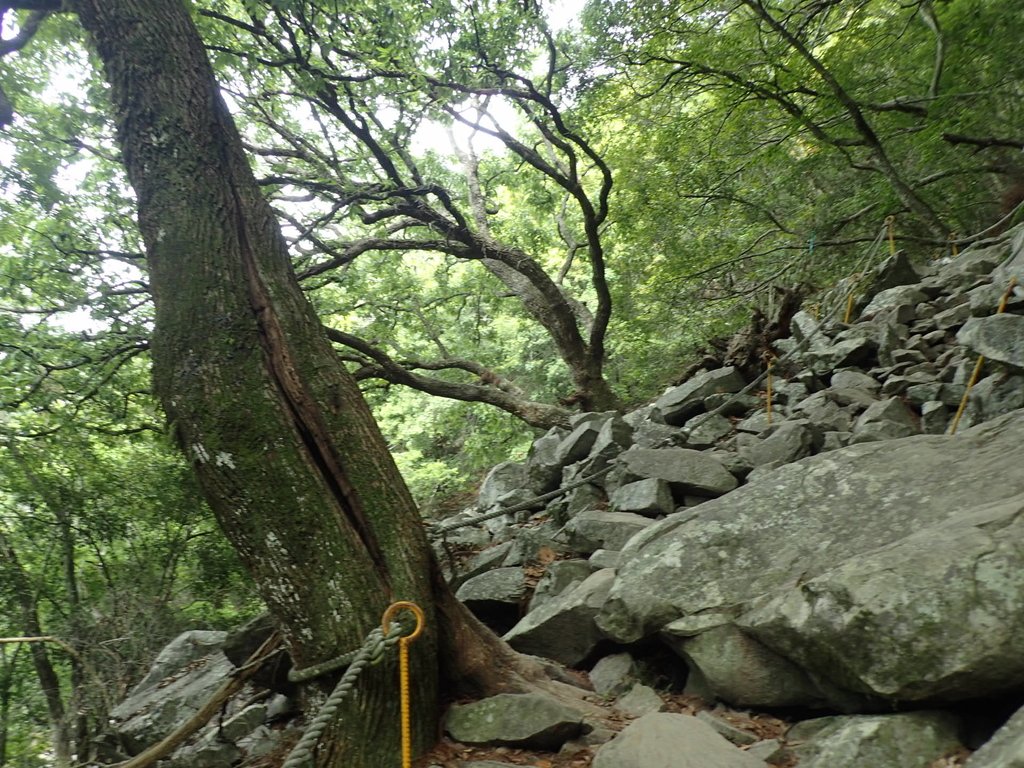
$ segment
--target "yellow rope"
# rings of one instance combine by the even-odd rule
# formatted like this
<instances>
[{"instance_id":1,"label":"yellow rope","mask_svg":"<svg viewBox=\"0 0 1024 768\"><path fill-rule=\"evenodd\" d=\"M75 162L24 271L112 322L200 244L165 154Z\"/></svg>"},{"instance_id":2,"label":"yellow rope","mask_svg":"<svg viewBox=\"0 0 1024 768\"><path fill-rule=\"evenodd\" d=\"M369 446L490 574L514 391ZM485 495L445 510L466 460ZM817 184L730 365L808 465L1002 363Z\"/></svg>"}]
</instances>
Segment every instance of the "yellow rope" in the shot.
<instances>
[{"instance_id":1,"label":"yellow rope","mask_svg":"<svg viewBox=\"0 0 1024 768\"><path fill-rule=\"evenodd\" d=\"M885 220L888 231L888 238L890 249L890 256L895 255L896 249L894 239L894 228L895 216L890 215Z\"/></svg>"},{"instance_id":2,"label":"yellow rope","mask_svg":"<svg viewBox=\"0 0 1024 768\"><path fill-rule=\"evenodd\" d=\"M950 435L955 434L960 420L965 410L970 392L979 377L985 358L980 354L971 376L968 381L962 398L949 430ZM1002 314L1005 310L1010 297L1017 282L1016 277L1012 277L1000 300L996 314Z\"/></svg>"},{"instance_id":3,"label":"yellow rope","mask_svg":"<svg viewBox=\"0 0 1024 768\"><path fill-rule=\"evenodd\" d=\"M952 257L956 257L959 255L959 251L957 241L957 237L958 237L956 232L951 232L948 239L950 244Z\"/></svg>"},{"instance_id":4,"label":"yellow rope","mask_svg":"<svg viewBox=\"0 0 1024 768\"><path fill-rule=\"evenodd\" d=\"M766 404L767 422L770 426L772 422L772 372L773 358L769 355L767 363L766 394Z\"/></svg>"},{"instance_id":5,"label":"yellow rope","mask_svg":"<svg viewBox=\"0 0 1024 768\"><path fill-rule=\"evenodd\" d=\"M400 685L402 768L411 768L412 763L411 742L408 645L420 636L425 624L425 615L421 608L413 602L407 601L397 601L389 606L382 617L382 627L386 637L391 619L399 611L405 609L412 611L416 618L416 626L412 634L399 638L399 669Z\"/></svg>"}]
</instances>

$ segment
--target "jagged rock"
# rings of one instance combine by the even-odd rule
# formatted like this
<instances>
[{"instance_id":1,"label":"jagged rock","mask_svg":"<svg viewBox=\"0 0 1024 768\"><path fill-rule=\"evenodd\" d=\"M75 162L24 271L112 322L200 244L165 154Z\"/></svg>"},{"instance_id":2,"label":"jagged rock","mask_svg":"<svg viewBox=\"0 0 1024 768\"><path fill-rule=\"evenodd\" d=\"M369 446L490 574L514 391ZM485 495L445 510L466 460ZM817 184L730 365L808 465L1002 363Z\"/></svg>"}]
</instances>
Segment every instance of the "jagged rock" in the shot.
<instances>
[{"instance_id":1,"label":"jagged rock","mask_svg":"<svg viewBox=\"0 0 1024 768\"><path fill-rule=\"evenodd\" d=\"M786 421L763 440L742 434L739 446L741 455L756 468L770 463L777 465L794 461L810 454L818 436L808 421Z\"/></svg>"},{"instance_id":2,"label":"jagged rock","mask_svg":"<svg viewBox=\"0 0 1024 768\"><path fill-rule=\"evenodd\" d=\"M529 611L534 611L576 585L582 582L594 572L595 568L588 560L571 559L550 563L541 577L538 581L530 602Z\"/></svg>"},{"instance_id":3,"label":"jagged rock","mask_svg":"<svg viewBox=\"0 0 1024 768\"><path fill-rule=\"evenodd\" d=\"M965 302L951 307L949 309L938 312L931 319L930 326L942 331L948 331L959 328L965 324L972 316L972 309L970 303Z\"/></svg>"},{"instance_id":4,"label":"jagged rock","mask_svg":"<svg viewBox=\"0 0 1024 768\"><path fill-rule=\"evenodd\" d=\"M731 625L702 626L699 618L684 618L668 624L661 633L663 640L686 661L689 670L686 691L705 699L726 701L735 706L784 707L802 705L824 705L841 697L833 690L826 694L799 667Z\"/></svg>"},{"instance_id":5,"label":"jagged rock","mask_svg":"<svg viewBox=\"0 0 1024 768\"><path fill-rule=\"evenodd\" d=\"M788 750L784 747L782 743L775 739L765 739L750 745L745 751L750 755L771 764L780 763L789 755Z\"/></svg>"},{"instance_id":6,"label":"jagged rock","mask_svg":"<svg viewBox=\"0 0 1024 768\"><path fill-rule=\"evenodd\" d=\"M757 738L753 733L736 727L725 720L705 710L697 712L696 717L709 725L718 733L737 746L745 746L750 745L756 742Z\"/></svg>"},{"instance_id":7,"label":"jagged rock","mask_svg":"<svg viewBox=\"0 0 1024 768\"><path fill-rule=\"evenodd\" d=\"M566 741L579 735L583 728L581 714L559 703L551 697L537 693L522 694L501 694L463 705L452 705L445 719L445 729L455 741L471 744L498 745L555 751Z\"/></svg>"},{"instance_id":8,"label":"jagged rock","mask_svg":"<svg viewBox=\"0 0 1024 768\"><path fill-rule=\"evenodd\" d=\"M926 768L939 758L960 746L957 734L959 723L952 715L940 712L913 712L872 716L843 716L822 718L803 722L793 727L787 735L787 739L798 744L793 750L799 758L800 768L910 768Z\"/></svg>"},{"instance_id":9,"label":"jagged rock","mask_svg":"<svg viewBox=\"0 0 1024 768\"><path fill-rule=\"evenodd\" d=\"M735 747L708 725L691 716L667 713L651 713L639 718L624 729L617 737L597 751L592 764L594 768L765 768L765 763Z\"/></svg>"},{"instance_id":10,"label":"jagged rock","mask_svg":"<svg viewBox=\"0 0 1024 768\"><path fill-rule=\"evenodd\" d=\"M180 636L159 656L150 673L125 700L118 704L110 713L113 727L128 750L134 754L159 741L196 712L236 668L219 649L226 633L192 631ZM165 672L173 659L187 659L170 676Z\"/></svg>"},{"instance_id":11,"label":"jagged rock","mask_svg":"<svg viewBox=\"0 0 1024 768\"><path fill-rule=\"evenodd\" d=\"M1024 315L997 314L987 317L971 318L957 334L957 341L976 353L984 356L988 359L1000 362L1024 370Z\"/></svg>"},{"instance_id":12,"label":"jagged rock","mask_svg":"<svg viewBox=\"0 0 1024 768\"><path fill-rule=\"evenodd\" d=\"M893 439L918 434L921 429L914 415L898 397L874 402L854 423L852 443L858 443Z\"/></svg>"},{"instance_id":13,"label":"jagged rock","mask_svg":"<svg viewBox=\"0 0 1024 768\"><path fill-rule=\"evenodd\" d=\"M243 709L232 717L225 720L219 727L218 738L231 742L236 742L243 738L265 722L268 710L266 704L258 702Z\"/></svg>"},{"instance_id":14,"label":"jagged rock","mask_svg":"<svg viewBox=\"0 0 1024 768\"><path fill-rule=\"evenodd\" d=\"M502 498L511 492L526 491L528 496L536 495L527 489L527 476L525 467L522 463L512 462L504 462L497 465L490 470L482 482L478 496L477 505L480 510L489 510ZM502 506L512 506L508 502Z\"/></svg>"},{"instance_id":15,"label":"jagged rock","mask_svg":"<svg viewBox=\"0 0 1024 768\"><path fill-rule=\"evenodd\" d=\"M683 428L686 446L692 448L703 448L710 447L729 435L733 431L732 424L725 416L718 414L701 414L689 420Z\"/></svg>"},{"instance_id":16,"label":"jagged rock","mask_svg":"<svg viewBox=\"0 0 1024 768\"><path fill-rule=\"evenodd\" d=\"M538 494L547 493L556 489L561 479L563 464L559 462L556 456L559 447L567 434L565 430L553 428L538 440L534 441L529 450L525 464L525 470L529 487L536 489Z\"/></svg>"},{"instance_id":17,"label":"jagged rock","mask_svg":"<svg viewBox=\"0 0 1024 768\"><path fill-rule=\"evenodd\" d=\"M737 487L738 481L718 460L704 452L683 448L648 449L634 447L620 455L619 461L624 466L624 480L639 480L647 478L661 479L669 483L674 497L678 500L687 493L715 496L723 494Z\"/></svg>"},{"instance_id":18,"label":"jagged rock","mask_svg":"<svg viewBox=\"0 0 1024 768\"><path fill-rule=\"evenodd\" d=\"M588 563L598 569L609 568L614 569L618 567L619 557L620 553L616 551L603 549L599 549L592 553L588 559Z\"/></svg>"},{"instance_id":19,"label":"jagged rock","mask_svg":"<svg viewBox=\"0 0 1024 768\"><path fill-rule=\"evenodd\" d=\"M922 432L926 434L944 434L948 427L950 420L950 410L943 402L937 401L928 401L921 404L921 424Z\"/></svg>"},{"instance_id":20,"label":"jagged rock","mask_svg":"<svg viewBox=\"0 0 1024 768\"><path fill-rule=\"evenodd\" d=\"M651 524L651 519L632 513L597 510L589 510L578 515L567 523L563 530L565 537L574 551L583 554L588 554L600 549L620 551L631 537Z\"/></svg>"},{"instance_id":21,"label":"jagged rock","mask_svg":"<svg viewBox=\"0 0 1024 768\"><path fill-rule=\"evenodd\" d=\"M646 448L657 448L668 447L682 443L684 438L683 434L680 428L648 421L644 421L637 426L633 434L634 444L639 447Z\"/></svg>"},{"instance_id":22,"label":"jagged rock","mask_svg":"<svg viewBox=\"0 0 1024 768\"><path fill-rule=\"evenodd\" d=\"M221 631L190 630L180 634L163 648L151 665L147 674L132 690L129 695L133 696L152 687L173 673L178 673L190 663L221 650L229 637L229 633ZM259 642L252 649L258 648Z\"/></svg>"},{"instance_id":23,"label":"jagged rock","mask_svg":"<svg viewBox=\"0 0 1024 768\"><path fill-rule=\"evenodd\" d=\"M830 387L842 389L859 389L873 395L879 391L880 385L878 381L873 377L858 370L850 369L846 369L833 372L830 381Z\"/></svg>"},{"instance_id":24,"label":"jagged rock","mask_svg":"<svg viewBox=\"0 0 1024 768\"><path fill-rule=\"evenodd\" d=\"M838 340L827 347L806 353L803 357L805 362L815 374L821 375L839 367L860 365L869 362L879 348L879 343L875 340L863 335L857 335Z\"/></svg>"},{"instance_id":25,"label":"jagged rock","mask_svg":"<svg viewBox=\"0 0 1024 768\"><path fill-rule=\"evenodd\" d=\"M770 422L767 411L759 410L737 423L734 428L739 432L758 434L766 430L774 423L778 423L779 419L773 417Z\"/></svg>"},{"instance_id":26,"label":"jagged rock","mask_svg":"<svg viewBox=\"0 0 1024 768\"><path fill-rule=\"evenodd\" d=\"M238 741L236 745L244 754L248 761L265 756L275 751L283 744L298 742L299 734L294 726L281 730L273 730L262 724L249 734Z\"/></svg>"},{"instance_id":27,"label":"jagged rock","mask_svg":"<svg viewBox=\"0 0 1024 768\"><path fill-rule=\"evenodd\" d=\"M874 295L860 315L861 320L873 318L881 312L908 307L912 309L917 304L927 299L920 289L914 285L901 285L886 289ZM911 318L899 317L895 319L899 322L908 322Z\"/></svg>"},{"instance_id":28,"label":"jagged rock","mask_svg":"<svg viewBox=\"0 0 1024 768\"><path fill-rule=\"evenodd\" d=\"M164 765L168 768L230 768L237 763L242 756L242 750L232 742L216 740L204 740L199 743L179 748Z\"/></svg>"},{"instance_id":29,"label":"jagged rock","mask_svg":"<svg viewBox=\"0 0 1024 768\"><path fill-rule=\"evenodd\" d=\"M730 393L716 393L705 398L704 405L709 412L718 411L724 417L745 415L748 411L758 408L762 403L762 398L754 394ZM694 426L692 422L686 428L691 428Z\"/></svg>"},{"instance_id":30,"label":"jagged rock","mask_svg":"<svg viewBox=\"0 0 1024 768\"><path fill-rule=\"evenodd\" d=\"M604 636L595 623L595 617L604 603L615 572L605 568L594 573L575 587L543 603L523 617L503 638L514 648L519 651L552 659L568 666L576 666L589 658Z\"/></svg>"},{"instance_id":31,"label":"jagged rock","mask_svg":"<svg viewBox=\"0 0 1024 768\"><path fill-rule=\"evenodd\" d=\"M623 485L611 494L610 503L612 509L619 512L635 513L647 517L655 517L672 513L675 508L671 492L667 481L655 478L649 478Z\"/></svg>"},{"instance_id":32,"label":"jagged rock","mask_svg":"<svg viewBox=\"0 0 1024 768\"><path fill-rule=\"evenodd\" d=\"M699 615L708 627L736 623L745 633L820 680L854 695L904 702L967 699L1024 686L1024 522L1021 512L1024 478L1019 468L1024 429L1024 410L951 436L917 436L901 440L851 446L780 467L762 482L755 482L691 511L677 512L635 536L624 549L618 575L598 622L613 641L634 642L683 617ZM682 567L701 578L679 578Z\"/></svg>"},{"instance_id":33,"label":"jagged rock","mask_svg":"<svg viewBox=\"0 0 1024 768\"><path fill-rule=\"evenodd\" d=\"M452 583L453 587L456 588L469 579L502 566L513 545L510 540L484 549L476 554L456 576Z\"/></svg>"},{"instance_id":34,"label":"jagged rock","mask_svg":"<svg viewBox=\"0 0 1024 768\"><path fill-rule=\"evenodd\" d=\"M743 378L734 367L729 366L711 371L702 371L685 383L669 390L656 401L653 416L664 423L675 426L680 426L693 416L705 410L704 399L715 393L730 393L739 392L745 385Z\"/></svg>"},{"instance_id":35,"label":"jagged rock","mask_svg":"<svg viewBox=\"0 0 1024 768\"><path fill-rule=\"evenodd\" d=\"M461 601L484 623L500 632L514 625L519 616L520 606L526 597L526 584L522 569L518 567L503 567L485 572L464 582L457 592L456 597Z\"/></svg>"},{"instance_id":36,"label":"jagged rock","mask_svg":"<svg viewBox=\"0 0 1024 768\"><path fill-rule=\"evenodd\" d=\"M578 424L566 438L560 443L555 452L555 461L563 467L587 458L596 441L602 426L602 422L594 420L589 420Z\"/></svg>"},{"instance_id":37,"label":"jagged rock","mask_svg":"<svg viewBox=\"0 0 1024 768\"><path fill-rule=\"evenodd\" d=\"M603 696L616 697L627 691L638 681L639 669L635 660L629 653L623 652L603 657L594 666L588 676L595 691Z\"/></svg>"},{"instance_id":38,"label":"jagged rock","mask_svg":"<svg viewBox=\"0 0 1024 768\"><path fill-rule=\"evenodd\" d=\"M1024 707L1022 707L983 745L971 756L965 765L965 768L1024 768Z\"/></svg>"},{"instance_id":39,"label":"jagged rock","mask_svg":"<svg viewBox=\"0 0 1024 768\"><path fill-rule=\"evenodd\" d=\"M653 712L658 712L664 709L665 703L653 688L637 682L624 694L617 699L614 705L615 709L626 714L637 717Z\"/></svg>"},{"instance_id":40,"label":"jagged rock","mask_svg":"<svg viewBox=\"0 0 1024 768\"><path fill-rule=\"evenodd\" d=\"M993 419L1024 406L1024 375L1009 375L1005 373L996 373L981 380L972 388L965 414L965 425L975 424Z\"/></svg>"},{"instance_id":41,"label":"jagged rock","mask_svg":"<svg viewBox=\"0 0 1024 768\"><path fill-rule=\"evenodd\" d=\"M872 270L865 281L861 282L862 296L872 297L885 290L898 286L919 283L921 277L905 252L900 251L888 258Z\"/></svg>"}]
</instances>

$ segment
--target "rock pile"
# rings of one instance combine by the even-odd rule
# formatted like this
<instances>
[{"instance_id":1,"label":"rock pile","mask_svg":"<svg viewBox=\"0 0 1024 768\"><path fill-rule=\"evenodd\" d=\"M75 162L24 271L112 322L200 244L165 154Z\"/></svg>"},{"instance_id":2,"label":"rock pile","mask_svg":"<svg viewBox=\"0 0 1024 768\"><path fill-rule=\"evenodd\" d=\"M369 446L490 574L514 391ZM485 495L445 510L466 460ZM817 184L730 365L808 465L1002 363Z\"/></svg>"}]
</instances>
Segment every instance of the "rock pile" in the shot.
<instances>
[{"instance_id":1,"label":"rock pile","mask_svg":"<svg viewBox=\"0 0 1024 768\"><path fill-rule=\"evenodd\" d=\"M580 414L568 430L555 429L536 440L524 461L499 464L485 477L476 506L444 524L467 523L440 536L436 547L460 599L516 649L588 671L594 690L633 722L617 735L552 702L508 695L452 708L446 727L461 742L556 750L592 747L597 768L734 768L793 764L813 768L929 768L944 756L979 747L999 724L967 723L963 714L998 700L1003 721L1024 696L1024 290L1008 286L1024 279L1024 228L1019 228L919 272L900 254L794 317L791 337L777 343L771 381L751 382L730 366L703 370L631 414ZM165 766L216 768L271 748L266 724L283 713L288 698L275 696L226 713L224 723L177 752ZM162 712L175 691L206 685L187 676L224 663L208 633L179 643L214 652L169 685L154 687L170 668L164 663L117 712L121 740L135 752L170 729ZM785 739L755 737L715 714L664 712L667 686L734 708L787 712L797 723ZM1024 710L969 759L970 768L1023 767ZM956 434L948 434L960 401L970 391ZM530 502L560 488L571 488L553 500ZM971 385L979 354L987 360Z\"/></svg>"},{"instance_id":2,"label":"rock pile","mask_svg":"<svg viewBox=\"0 0 1024 768\"><path fill-rule=\"evenodd\" d=\"M842 714L801 723L794 731L804 766L923 767L960 744L962 722L951 713L967 702L1024 700L1024 298L1010 280L1024 281L1024 230L1018 229L919 274L900 254L824 299L821 319L804 310L793 319L793 336L778 343L770 409L762 385L752 389L733 367L704 370L636 412L579 415L571 431L553 430L535 442L524 462L495 466L481 487L476 514L592 478L547 506L451 533L446 545L486 547L465 565L452 564L452 579L471 608L487 603L492 611L479 613L516 649L602 674L606 662L632 667L653 641L675 653L689 692L736 707L817 709ZM627 674L628 686L601 684L633 716L659 708L660 700ZM680 766L677 750L664 759L626 755L626 731L597 754L615 754L612 765ZM946 435L981 355L986 358L954 435ZM529 597L523 597L540 553L557 552ZM851 322L837 321L853 291ZM971 767L997 765L980 750ZM496 572L501 574L501 588L487 593Z\"/></svg>"}]
</instances>

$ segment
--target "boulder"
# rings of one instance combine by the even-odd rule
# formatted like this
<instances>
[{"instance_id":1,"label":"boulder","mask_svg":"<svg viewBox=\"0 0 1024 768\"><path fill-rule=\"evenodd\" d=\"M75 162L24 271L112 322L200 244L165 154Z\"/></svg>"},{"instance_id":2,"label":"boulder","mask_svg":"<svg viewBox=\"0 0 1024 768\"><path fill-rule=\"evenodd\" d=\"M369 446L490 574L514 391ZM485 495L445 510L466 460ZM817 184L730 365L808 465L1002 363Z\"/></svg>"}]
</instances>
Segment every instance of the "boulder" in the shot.
<instances>
[{"instance_id":1,"label":"boulder","mask_svg":"<svg viewBox=\"0 0 1024 768\"><path fill-rule=\"evenodd\" d=\"M493 467L488 473L482 482L478 496L477 505L480 510L487 510L491 508L503 497L512 492L526 488L527 482L526 468L523 464L515 462L503 462ZM507 503L503 506L512 506Z\"/></svg>"},{"instance_id":2,"label":"boulder","mask_svg":"<svg viewBox=\"0 0 1024 768\"><path fill-rule=\"evenodd\" d=\"M745 435L746 440L740 442L740 455L756 467L771 463L778 465L797 460L810 454L816 440L815 429L805 420L783 422L766 438L762 440Z\"/></svg>"},{"instance_id":3,"label":"boulder","mask_svg":"<svg viewBox=\"0 0 1024 768\"><path fill-rule=\"evenodd\" d=\"M717 733L712 727L692 716L657 712L642 716L620 732L618 736L597 751L592 764L593 768L766 768L766 763L738 749Z\"/></svg>"},{"instance_id":4,"label":"boulder","mask_svg":"<svg viewBox=\"0 0 1024 768\"><path fill-rule=\"evenodd\" d=\"M672 513L675 509L671 491L667 482L657 478L648 478L621 486L611 494L610 503L613 510L621 512L635 513L646 517L655 517Z\"/></svg>"},{"instance_id":5,"label":"boulder","mask_svg":"<svg viewBox=\"0 0 1024 768\"><path fill-rule=\"evenodd\" d=\"M746 384L739 372L730 366L710 371L701 371L686 382L665 392L655 403L654 418L672 426L681 426L689 418L705 410L704 398L716 393L738 393Z\"/></svg>"},{"instance_id":6,"label":"boulder","mask_svg":"<svg viewBox=\"0 0 1024 768\"><path fill-rule=\"evenodd\" d=\"M547 493L556 489L559 485L561 478L563 466L557 458L557 452L567 433L563 430L556 427L552 429L540 438L534 441L529 450L525 464L525 470L529 487L536 490L538 494Z\"/></svg>"},{"instance_id":7,"label":"boulder","mask_svg":"<svg viewBox=\"0 0 1024 768\"><path fill-rule=\"evenodd\" d=\"M1018 369L1024 370L1024 315L996 314L988 317L970 318L957 335L957 341L974 352L992 360L1000 362Z\"/></svg>"},{"instance_id":8,"label":"boulder","mask_svg":"<svg viewBox=\"0 0 1024 768\"><path fill-rule=\"evenodd\" d=\"M466 605L475 616L496 631L500 632L505 631L515 623L526 595L526 584L523 571L518 567L501 567L483 573L466 580L456 593L456 597Z\"/></svg>"},{"instance_id":9,"label":"boulder","mask_svg":"<svg viewBox=\"0 0 1024 768\"><path fill-rule=\"evenodd\" d=\"M1024 707L1022 707L994 734L992 738L979 748L966 763L965 768L1024 768Z\"/></svg>"},{"instance_id":10,"label":"boulder","mask_svg":"<svg viewBox=\"0 0 1024 768\"><path fill-rule=\"evenodd\" d=\"M864 411L854 424L852 442L854 443L893 439L918 434L920 430L919 422L907 406L897 397L875 402Z\"/></svg>"},{"instance_id":11,"label":"boulder","mask_svg":"<svg viewBox=\"0 0 1024 768\"><path fill-rule=\"evenodd\" d=\"M787 735L788 741L797 743L793 750L799 758L800 768L898 768L927 768L940 758L961 746L957 735L960 723L949 713L921 711L909 713L880 715L827 717L803 722L791 729Z\"/></svg>"},{"instance_id":12,"label":"boulder","mask_svg":"<svg viewBox=\"0 0 1024 768\"><path fill-rule=\"evenodd\" d=\"M573 588L544 602L521 619L503 638L515 649L521 652L552 659L568 666L577 666L590 657L604 636L595 623L595 618L606 598L614 576L614 570L604 569L594 573Z\"/></svg>"},{"instance_id":13,"label":"boulder","mask_svg":"<svg viewBox=\"0 0 1024 768\"><path fill-rule=\"evenodd\" d=\"M148 746L161 740L183 722L195 714L236 669L219 648L226 633L208 633L190 632L180 636L159 656L150 673L131 694L110 712L111 724L130 754L137 754ZM170 675L165 672L172 659L188 659ZM196 656L200 649L205 650L205 655ZM234 714L230 707L227 713Z\"/></svg>"},{"instance_id":14,"label":"boulder","mask_svg":"<svg viewBox=\"0 0 1024 768\"><path fill-rule=\"evenodd\" d=\"M665 703L654 689L640 683L636 683L624 694L617 699L614 705L615 709L630 716L639 717L648 713L662 711L665 707Z\"/></svg>"},{"instance_id":15,"label":"boulder","mask_svg":"<svg viewBox=\"0 0 1024 768\"><path fill-rule=\"evenodd\" d=\"M597 622L612 640L629 643L654 634L673 621L696 616L709 628L732 624L818 680L850 694L880 701L945 701L979 697L1024 685L1024 516L1020 515L1024 486L1019 447L1024 439L1024 410L951 436L928 435L850 446L788 464L726 496L669 516L636 535L623 550L618 575Z\"/></svg>"},{"instance_id":16,"label":"boulder","mask_svg":"<svg viewBox=\"0 0 1024 768\"><path fill-rule=\"evenodd\" d=\"M465 743L516 747L555 751L566 741L579 735L583 729L582 714L565 706L551 697L537 693L522 694L501 694L463 705L456 704L450 708L445 719L445 729L453 739Z\"/></svg>"},{"instance_id":17,"label":"boulder","mask_svg":"<svg viewBox=\"0 0 1024 768\"><path fill-rule=\"evenodd\" d=\"M552 562L546 568L544 573L538 581L530 602L529 610L533 611L583 581L593 573L595 569L588 560L571 559Z\"/></svg>"},{"instance_id":18,"label":"boulder","mask_svg":"<svg viewBox=\"0 0 1024 768\"><path fill-rule=\"evenodd\" d=\"M639 678L639 669L637 663L629 653L623 652L603 657L594 666L589 673L590 682L596 692L604 696L616 697L628 691Z\"/></svg>"},{"instance_id":19,"label":"boulder","mask_svg":"<svg viewBox=\"0 0 1024 768\"><path fill-rule=\"evenodd\" d=\"M630 538L653 523L651 519L633 513L596 510L589 510L578 515L567 523L563 529L564 536L574 551L581 554L590 554L601 548L620 552Z\"/></svg>"},{"instance_id":20,"label":"boulder","mask_svg":"<svg viewBox=\"0 0 1024 768\"><path fill-rule=\"evenodd\" d=\"M639 480L649 478L661 479L668 483L676 500L681 501L683 495L690 493L709 496L718 496L737 488L738 480L716 459L707 453L687 448L674 448L652 449L634 447L620 455L619 460L623 467L625 480Z\"/></svg>"}]
</instances>

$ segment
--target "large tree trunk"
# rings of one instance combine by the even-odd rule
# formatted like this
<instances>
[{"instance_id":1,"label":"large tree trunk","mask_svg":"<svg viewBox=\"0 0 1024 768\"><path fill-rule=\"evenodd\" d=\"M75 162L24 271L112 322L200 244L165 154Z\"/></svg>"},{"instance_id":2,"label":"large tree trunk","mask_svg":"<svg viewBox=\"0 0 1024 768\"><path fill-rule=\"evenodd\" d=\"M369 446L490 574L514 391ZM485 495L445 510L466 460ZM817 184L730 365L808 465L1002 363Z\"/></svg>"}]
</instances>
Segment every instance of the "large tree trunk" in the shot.
<instances>
[{"instance_id":1,"label":"large tree trunk","mask_svg":"<svg viewBox=\"0 0 1024 768\"><path fill-rule=\"evenodd\" d=\"M279 226L254 179L196 31L181 0L74 0L70 3L93 38L109 82L124 163L138 198L139 220L146 246L156 310L153 356L155 386L176 433L225 532L252 573L300 669L357 647L393 599L414 600L428 612L428 632L412 646L414 677L414 744L421 749L435 738L437 710L437 626L431 554L418 513L355 382L337 360L314 313L295 281ZM399 745L395 664L385 663L366 670L319 747L316 765L375 768L397 764Z\"/></svg>"}]
</instances>

